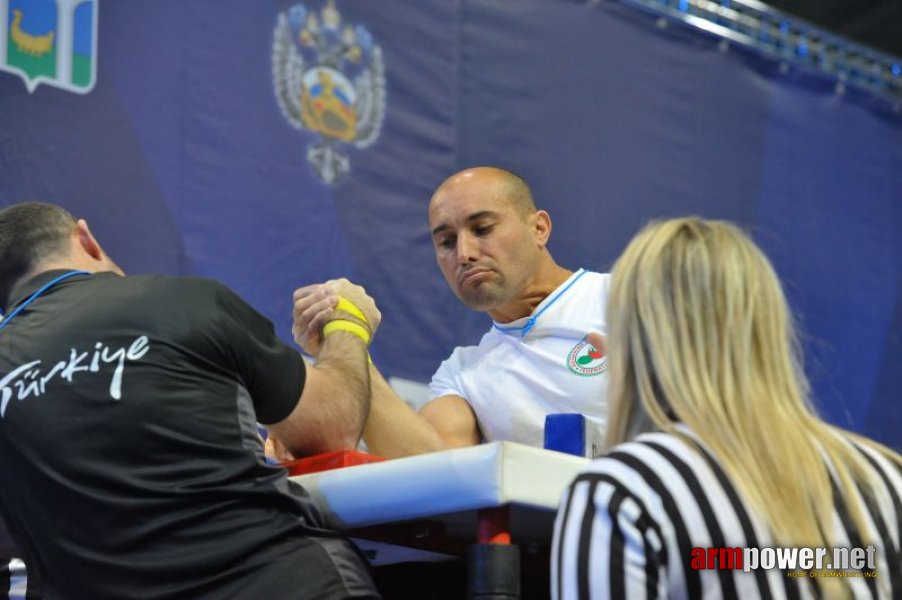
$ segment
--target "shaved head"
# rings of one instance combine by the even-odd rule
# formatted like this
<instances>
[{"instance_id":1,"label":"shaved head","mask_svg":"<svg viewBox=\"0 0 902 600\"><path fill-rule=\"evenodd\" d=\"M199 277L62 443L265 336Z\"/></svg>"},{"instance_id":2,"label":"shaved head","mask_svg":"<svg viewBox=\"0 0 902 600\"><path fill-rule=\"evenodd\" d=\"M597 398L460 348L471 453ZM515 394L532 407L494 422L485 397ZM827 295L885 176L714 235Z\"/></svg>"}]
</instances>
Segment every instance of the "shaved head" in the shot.
<instances>
[{"instance_id":1,"label":"shaved head","mask_svg":"<svg viewBox=\"0 0 902 600\"><path fill-rule=\"evenodd\" d=\"M536 209L529 187L520 176L506 169L482 166L459 171L443 182L433 195L429 205L429 224L438 263L452 291L468 306L475 310L486 311L496 320L510 320L529 313L533 305L531 299L542 295L533 291L547 286L557 279L556 265L545 247L551 228L550 217L546 211Z\"/></svg>"},{"instance_id":2,"label":"shaved head","mask_svg":"<svg viewBox=\"0 0 902 600\"><path fill-rule=\"evenodd\" d=\"M536 207L531 191L524 179L514 172L500 167L486 166L479 166L466 169L455 174L446 179L436 190L432 197L431 204L433 203L447 191L453 188L470 184L477 184L491 186L496 189L499 196L510 202L520 216L525 217L536 212Z\"/></svg>"}]
</instances>

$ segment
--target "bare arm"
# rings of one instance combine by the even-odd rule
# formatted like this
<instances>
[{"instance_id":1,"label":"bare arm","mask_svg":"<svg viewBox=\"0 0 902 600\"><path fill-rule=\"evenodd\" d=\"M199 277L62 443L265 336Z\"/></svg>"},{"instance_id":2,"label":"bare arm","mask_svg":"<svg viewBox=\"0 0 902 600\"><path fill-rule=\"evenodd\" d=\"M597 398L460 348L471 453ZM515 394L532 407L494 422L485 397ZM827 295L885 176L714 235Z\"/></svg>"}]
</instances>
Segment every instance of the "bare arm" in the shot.
<instances>
[{"instance_id":1,"label":"bare arm","mask_svg":"<svg viewBox=\"0 0 902 600\"><path fill-rule=\"evenodd\" d=\"M295 457L339 450L356 448L369 410L369 379L366 350L363 341L348 332L338 331L328 336L323 343L319 361L315 366L307 365L306 381L299 402L286 419L270 426L273 432Z\"/></svg>"},{"instance_id":2,"label":"bare arm","mask_svg":"<svg viewBox=\"0 0 902 600\"><path fill-rule=\"evenodd\" d=\"M443 396L428 403L418 414L398 397L375 367L371 367L372 405L363 435L369 449L374 454L388 458L393 458L473 445L479 443L479 433L474 413L467 402L459 396Z\"/></svg>"},{"instance_id":3,"label":"bare arm","mask_svg":"<svg viewBox=\"0 0 902 600\"><path fill-rule=\"evenodd\" d=\"M271 430L293 455L300 456L345 449L355 449L359 441L370 409L370 388L368 358L365 341L352 332L340 330L322 336L322 327L331 320L339 319L355 323L371 335L379 325L381 316L373 301L361 287L342 279L317 286L318 294L316 300L331 308L320 309L315 324L319 345L316 365L307 365L306 381L299 401L290 415L280 422L270 426ZM345 312L334 309L339 296L351 301L366 316L363 321Z\"/></svg>"},{"instance_id":4,"label":"bare arm","mask_svg":"<svg viewBox=\"0 0 902 600\"><path fill-rule=\"evenodd\" d=\"M477 444L479 436L476 420L471 408L463 398L456 396L445 396L432 401L418 414L399 398L374 366L370 366L369 373L372 398L363 436L371 453L389 458L394 458ZM328 283L303 287L295 292L293 334L296 342L310 354L322 357L325 347L321 333L323 324L335 309L337 299L330 293Z\"/></svg>"}]
</instances>

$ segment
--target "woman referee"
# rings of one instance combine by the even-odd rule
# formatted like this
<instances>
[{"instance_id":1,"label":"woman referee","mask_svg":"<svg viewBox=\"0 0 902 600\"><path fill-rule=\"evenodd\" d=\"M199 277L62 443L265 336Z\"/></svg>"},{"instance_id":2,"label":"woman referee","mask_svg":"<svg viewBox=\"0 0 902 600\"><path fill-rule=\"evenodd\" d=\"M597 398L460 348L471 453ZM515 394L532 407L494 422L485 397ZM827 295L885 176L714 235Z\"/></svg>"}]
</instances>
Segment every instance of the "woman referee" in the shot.
<instances>
[{"instance_id":1,"label":"woman referee","mask_svg":"<svg viewBox=\"0 0 902 600\"><path fill-rule=\"evenodd\" d=\"M608 314L609 393L612 410L608 434L611 450L579 475L563 498L556 522L552 558L552 597L558 600L624 598L902 598L901 520L902 457L884 446L823 422L812 410L790 313L779 282L769 261L745 233L728 223L685 217L651 224L636 236L615 265Z\"/></svg>"}]
</instances>

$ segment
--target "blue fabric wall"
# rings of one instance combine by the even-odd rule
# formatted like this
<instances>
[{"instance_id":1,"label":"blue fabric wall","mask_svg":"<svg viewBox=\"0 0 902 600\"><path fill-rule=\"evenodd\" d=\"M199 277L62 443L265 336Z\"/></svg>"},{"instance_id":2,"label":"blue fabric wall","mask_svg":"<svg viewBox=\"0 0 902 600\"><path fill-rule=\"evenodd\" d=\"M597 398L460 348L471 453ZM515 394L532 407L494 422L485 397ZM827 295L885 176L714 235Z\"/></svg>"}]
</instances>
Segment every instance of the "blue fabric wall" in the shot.
<instances>
[{"instance_id":1,"label":"blue fabric wall","mask_svg":"<svg viewBox=\"0 0 902 600\"><path fill-rule=\"evenodd\" d=\"M516 170L532 183L538 201L555 219L551 250L564 265L606 270L637 229L650 218L692 214L735 220L750 229L775 262L803 328L817 406L829 420L901 447L902 438L902 117L874 98L851 91L838 96L832 82L732 48L722 51L713 38L676 25L661 30L650 17L614 3L555 0L397 0L389 1L337 0L344 23L364 26L384 54L387 99L381 135L369 148L340 145L350 161L350 174L334 186L323 183L306 159L308 148L320 136L291 127L280 110L273 91L272 48L277 16L299 2L242 0L157 0L153 2L100 2L97 83L87 96L42 85L30 94L17 76L0 72L0 206L32 198L57 202L88 219L104 246L127 271L198 274L223 280L274 321L281 336L289 340L291 291L299 285L344 275L367 286L386 316L373 353L385 373L425 381L454 345L476 341L489 320L461 306L448 290L434 262L425 210L432 189L454 170L477 164L497 164ZM326 0L308 0L305 8L318 11Z\"/></svg>"}]
</instances>

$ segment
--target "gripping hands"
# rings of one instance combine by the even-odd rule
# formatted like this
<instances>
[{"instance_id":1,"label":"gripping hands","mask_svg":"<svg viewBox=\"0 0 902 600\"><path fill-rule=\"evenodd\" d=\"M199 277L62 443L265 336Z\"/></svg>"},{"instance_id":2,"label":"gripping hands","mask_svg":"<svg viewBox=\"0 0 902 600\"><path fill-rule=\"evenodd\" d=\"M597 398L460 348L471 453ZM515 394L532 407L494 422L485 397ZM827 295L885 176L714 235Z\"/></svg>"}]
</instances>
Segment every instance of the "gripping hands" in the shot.
<instances>
[{"instance_id":1,"label":"gripping hands","mask_svg":"<svg viewBox=\"0 0 902 600\"><path fill-rule=\"evenodd\" d=\"M368 295L363 287L354 284L344 278L298 288L294 293L293 320L292 334L297 344L307 353L315 357L319 354L325 336L335 330L349 331L368 342L375 333L381 321L381 314L372 298Z\"/></svg>"}]
</instances>

